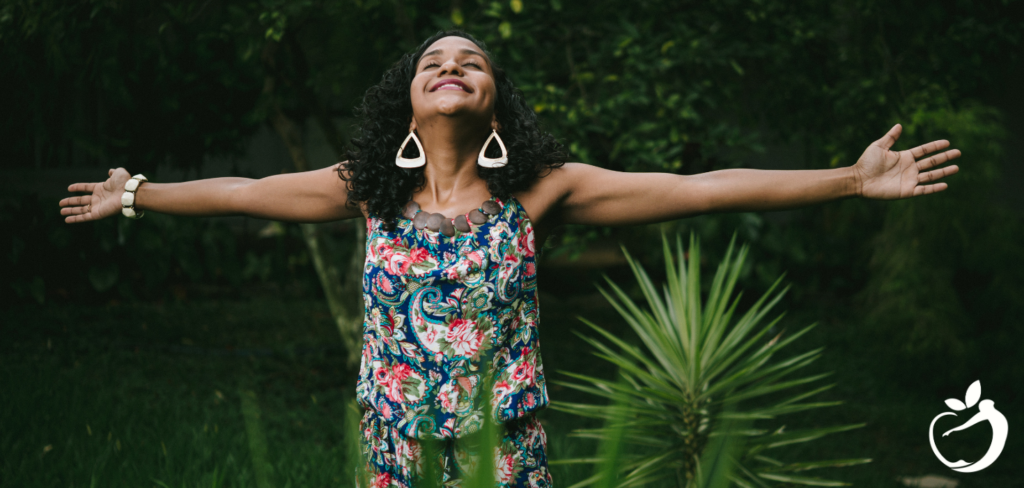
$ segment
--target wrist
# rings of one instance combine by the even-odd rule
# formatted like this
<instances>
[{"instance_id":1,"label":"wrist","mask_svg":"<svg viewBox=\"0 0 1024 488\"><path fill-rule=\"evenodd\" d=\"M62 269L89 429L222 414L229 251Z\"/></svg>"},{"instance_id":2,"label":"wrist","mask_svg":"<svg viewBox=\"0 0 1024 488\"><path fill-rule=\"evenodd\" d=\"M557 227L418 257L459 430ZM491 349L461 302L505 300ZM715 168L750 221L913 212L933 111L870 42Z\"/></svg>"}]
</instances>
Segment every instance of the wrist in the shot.
<instances>
[{"instance_id":1,"label":"wrist","mask_svg":"<svg viewBox=\"0 0 1024 488\"><path fill-rule=\"evenodd\" d=\"M843 169L847 170L845 190L845 197L863 197L863 176L856 164L854 165Z\"/></svg>"},{"instance_id":2,"label":"wrist","mask_svg":"<svg viewBox=\"0 0 1024 488\"><path fill-rule=\"evenodd\" d=\"M144 182L148 181L146 177L141 174L137 174L126 181L123 187L124 191L121 196L122 214L126 217L134 219L138 219L143 217L144 211L137 207L137 203L136 199L138 191Z\"/></svg>"}]
</instances>

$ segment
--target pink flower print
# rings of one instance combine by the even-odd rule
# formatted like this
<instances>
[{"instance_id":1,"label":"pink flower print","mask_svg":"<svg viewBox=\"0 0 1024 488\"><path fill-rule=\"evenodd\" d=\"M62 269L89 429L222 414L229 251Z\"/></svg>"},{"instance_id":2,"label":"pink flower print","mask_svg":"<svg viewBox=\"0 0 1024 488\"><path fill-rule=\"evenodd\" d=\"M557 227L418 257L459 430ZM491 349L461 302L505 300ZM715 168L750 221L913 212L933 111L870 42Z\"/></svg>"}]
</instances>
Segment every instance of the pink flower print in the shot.
<instances>
[{"instance_id":1,"label":"pink flower print","mask_svg":"<svg viewBox=\"0 0 1024 488\"><path fill-rule=\"evenodd\" d=\"M428 329L424 335L425 343L428 344L435 344L437 337L437 330L432 327L428 327Z\"/></svg>"},{"instance_id":2,"label":"pink flower print","mask_svg":"<svg viewBox=\"0 0 1024 488\"><path fill-rule=\"evenodd\" d=\"M457 406L459 392L454 382L447 382L439 389L438 396L441 404L442 410L448 413L454 413Z\"/></svg>"},{"instance_id":3,"label":"pink flower print","mask_svg":"<svg viewBox=\"0 0 1024 488\"><path fill-rule=\"evenodd\" d=\"M506 280L510 279L514 272L518 267L521 261L516 255L509 253L504 258L502 261L501 268L499 271L499 280Z\"/></svg>"},{"instance_id":4,"label":"pink flower print","mask_svg":"<svg viewBox=\"0 0 1024 488\"><path fill-rule=\"evenodd\" d=\"M384 256L387 261L386 268L388 272L394 275L404 275L414 262L408 254L401 252L394 252Z\"/></svg>"},{"instance_id":5,"label":"pink flower print","mask_svg":"<svg viewBox=\"0 0 1024 488\"><path fill-rule=\"evenodd\" d=\"M420 445L417 441L410 439L395 439L395 457L402 469L403 474L408 477L413 471L418 472L422 470L421 449Z\"/></svg>"},{"instance_id":6,"label":"pink flower print","mask_svg":"<svg viewBox=\"0 0 1024 488\"><path fill-rule=\"evenodd\" d=\"M379 275L380 289L386 293L389 294L393 293L394 289L391 280L390 280L382 274Z\"/></svg>"},{"instance_id":7,"label":"pink flower print","mask_svg":"<svg viewBox=\"0 0 1024 488\"><path fill-rule=\"evenodd\" d=\"M444 437L451 438L455 437L453 431L455 427L455 418L453 417L445 421L441 428L442 436Z\"/></svg>"},{"instance_id":8,"label":"pink flower print","mask_svg":"<svg viewBox=\"0 0 1024 488\"><path fill-rule=\"evenodd\" d=\"M444 272L445 278L451 281L459 281L459 275L458 270L455 266L447 268Z\"/></svg>"},{"instance_id":9,"label":"pink flower print","mask_svg":"<svg viewBox=\"0 0 1024 488\"><path fill-rule=\"evenodd\" d=\"M401 403L403 401L402 390L402 382L396 379L392 379L389 383L382 385L385 391L386 397L393 402L397 402Z\"/></svg>"},{"instance_id":10,"label":"pink flower print","mask_svg":"<svg viewBox=\"0 0 1024 488\"><path fill-rule=\"evenodd\" d=\"M493 394L492 399L492 407L498 405L506 396L514 391L514 390L506 381L502 381L495 384L494 385L492 390Z\"/></svg>"},{"instance_id":11,"label":"pink flower print","mask_svg":"<svg viewBox=\"0 0 1024 488\"><path fill-rule=\"evenodd\" d=\"M374 378L377 383L383 385L389 383L391 379L390 369L386 367L380 367L379 364L374 364Z\"/></svg>"},{"instance_id":12,"label":"pink flower print","mask_svg":"<svg viewBox=\"0 0 1024 488\"><path fill-rule=\"evenodd\" d=\"M402 363L398 364L392 367L394 377L399 381L403 381L404 380L413 374L413 369L407 364Z\"/></svg>"},{"instance_id":13,"label":"pink flower print","mask_svg":"<svg viewBox=\"0 0 1024 488\"><path fill-rule=\"evenodd\" d=\"M532 257L535 253L535 243L534 232L532 226L526 224L520 233L520 234L517 244L517 252L518 252L526 257Z\"/></svg>"},{"instance_id":14,"label":"pink flower print","mask_svg":"<svg viewBox=\"0 0 1024 488\"><path fill-rule=\"evenodd\" d=\"M399 364L392 367L390 371L385 367L380 369L375 372L375 378L384 390L385 394L390 401L397 402L403 402L403 382L412 372L411 368L405 364ZM383 369L384 373L380 373Z\"/></svg>"},{"instance_id":15,"label":"pink flower print","mask_svg":"<svg viewBox=\"0 0 1024 488\"><path fill-rule=\"evenodd\" d=\"M535 368L531 362L524 362L516 367L511 376L511 379L516 382L523 383L528 386L533 384L534 380Z\"/></svg>"},{"instance_id":16,"label":"pink flower print","mask_svg":"<svg viewBox=\"0 0 1024 488\"><path fill-rule=\"evenodd\" d=\"M474 356L480 347L483 339L483 334L476 329L476 322L464 319L454 319L451 323L446 333L445 338L454 350L454 354L460 356Z\"/></svg>"},{"instance_id":17,"label":"pink flower print","mask_svg":"<svg viewBox=\"0 0 1024 488\"><path fill-rule=\"evenodd\" d=\"M392 249L389 242L382 239L378 239L370 248L370 253L373 258L378 259L389 253Z\"/></svg>"},{"instance_id":18,"label":"pink flower print","mask_svg":"<svg viewBox=\"0 0 1024 488\"><path fill-rule=\"evenodd\" d=\"M386 473L377 474L371 486L373 488L388 488L392 483L392 478L390 474Z\"/></svg>"},{"instance_id":19,"label":"pink flower print","mask_svg":"<svg viewBox=\"0 0 1024 488\"><path fill-rule=\"evenodd\" d=\"M430 258L430 254L428 250L421 247L410 250L410 256L414 264L415 263L420 263L425 261Z\"/></svg>"},{"instance_id":20,"label":"pink flower print","mask_svg":"<svg viewBox=\"0 0 1024 488\"><path fill-rule=\"evenodd\" d=\"M495 480L502 485L506 485L511 482L514 473L515 461L513 455L503 455L497 454L495 462Z\"/></svg>"},{"instance_id":21,"label":"pink flower print","mask_svg":"<svg viewBox=\"0 0 1024 488\"><path fill-rule=\"evenodd\" d=\"M466 259L478 266L481 266L483 263L483 256L484 252L482 250L478 250L465 255Z\"/></svg>"},{"instance_id":22,"label":"pink flower print","mask_svg":"<svg viewBox=\"0 0 1024 488\"><path fill-rule=\"evenodd\" d=\"M526 271L526 276L528 277L537 275L536 274L536 266L534 262L528 262L525 267Z\"/></svg>"},{"instance_id":23,"label":"pink flower print","mask_svg":"<svg viewBox=\"0 0 1024 488\"><path fill-rule=\"evenodd\" d=\"M527 393L524 397L522 401L524 407L528 408L532 408L536 406L535 395L532 393Z\"/></svg>"}]
</instances>

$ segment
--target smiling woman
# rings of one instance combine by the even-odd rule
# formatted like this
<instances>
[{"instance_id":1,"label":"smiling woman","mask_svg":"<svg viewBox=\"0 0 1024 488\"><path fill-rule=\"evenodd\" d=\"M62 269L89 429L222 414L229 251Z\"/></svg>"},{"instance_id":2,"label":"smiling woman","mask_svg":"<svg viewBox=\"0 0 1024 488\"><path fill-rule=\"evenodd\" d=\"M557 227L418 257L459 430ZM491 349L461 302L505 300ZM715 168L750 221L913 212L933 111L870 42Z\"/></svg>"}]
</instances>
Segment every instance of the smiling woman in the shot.
<instances>
[{"instance_id":1,"label":"smiling woman","mask_svg":"<svg viewBox=\"0 0 1024 488\"><path fill-rule=\"evenodd\" d=\"M364 266L364 342L357 394L363 409L363 446L375 487L413 485L438 460L444 484L457 485L469 465L493 465L497 486L549 487L544 432L533 413L549 404L539 342L535 250L552 228L565 224L625 225L665 221L709 212L783 209L855 196L880 199L905 198L945 190L946 183L932 183L959 170L955 165L938 167L961 154L941 140L900 152L890 151L902 131L899 124L867 148L854 166L827 170L788 171L726 170L690 176L650 173L622 173L566 161L567 157L555 138L539 128L534 112L482 44L463 32L441 32L401 59L366 94L360 109L362 124L346 161L327 169L260 179L220 178L173 184L152 183L121 168L109 170L107 182L71 184L69 191L91 193L61 200L62 212L70 223L144 211L200 216L238 214L288 221L315 222L361 217L367 220L366 262ZM493 462L482 461L464 438L486 425L487 412L505 428ZM425 439L441 440L439 458L422 461ZM413 165L401 152L413 138L420 153ZM502 154L498 159L486 156L491 139Z\"/></svg>"},{"instance_id":2,"label":"smiling woman","mask_svg":"<svg viewBox=\"0 0 1024 488\"><path fill-rule=\"evenodd\" d=\"M342 177L350 182L348 200L362 203L366 211L380 217L390 226L408 201L430 181L447 185L450 180L434 173L447 166L433 163L449 160L469 161L461 167L458 192L445 188L444 207L436 209L445 215L462 214L492 196L507 199L513 194L528 190L542 174L564 164L568 156L552 134L540 130L536 114L502 68L494 63L484 45L459 31L440 32L427 40L415 51L406 55L384 74L380 83L368 90L357 113L362 119L359 133L353 140L354 149L347 154L348 161L340 168ZM409 133L415 134L425 151L426 167L414 170L401 169L394 164L396 152ZM508 155L508 163L500 168L477 167L475 163L491 130L497 130ZM449 141L465 141L457 146ZM493 143L491 151L499 148Z\"/></svg>"}]
</instances>

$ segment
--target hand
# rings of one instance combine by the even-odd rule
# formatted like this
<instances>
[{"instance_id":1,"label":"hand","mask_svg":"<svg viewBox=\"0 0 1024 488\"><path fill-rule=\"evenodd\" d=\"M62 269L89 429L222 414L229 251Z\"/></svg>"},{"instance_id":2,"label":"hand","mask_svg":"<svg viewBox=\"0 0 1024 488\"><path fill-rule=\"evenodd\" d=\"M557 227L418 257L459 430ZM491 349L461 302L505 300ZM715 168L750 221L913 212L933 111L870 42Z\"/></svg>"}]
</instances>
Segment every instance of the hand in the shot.
<instances>
[{"instance_id":1,"label":"hand","mask_svg":"<svg viewBox=\"0 0 1024 488\"><path fill-rule=\"evenodd\" d=\"M131 176L123 167L107 171L109 177L104 183L76 183L69 186L68 192L88 192L92 194L66 198L60 201L61 215L66 216L65 223L78 223L96 220L119 214L122 208L121 197L124 191L124 185Z\"/></svg>"},{"instance_id":2,"label":"hand","mask_svg":"<svg viewBox=\"0 0 1024 488\"><path fill-rule=\"evenodd\" d=\"M926 184L956 173L959 169L956 164L929 171L930 169L957 158L961 155L959 150L953 149L924 158L928 154L947 148L950 142L944 140L935 141L905 151L895 152L890 150L900 136L903 128L898 123L887 134L867 148L853 167L858 183L858 193L861 197L876 199L898 199L938 192L947 189L947 183Z\"/></svg>"}]
</instances>

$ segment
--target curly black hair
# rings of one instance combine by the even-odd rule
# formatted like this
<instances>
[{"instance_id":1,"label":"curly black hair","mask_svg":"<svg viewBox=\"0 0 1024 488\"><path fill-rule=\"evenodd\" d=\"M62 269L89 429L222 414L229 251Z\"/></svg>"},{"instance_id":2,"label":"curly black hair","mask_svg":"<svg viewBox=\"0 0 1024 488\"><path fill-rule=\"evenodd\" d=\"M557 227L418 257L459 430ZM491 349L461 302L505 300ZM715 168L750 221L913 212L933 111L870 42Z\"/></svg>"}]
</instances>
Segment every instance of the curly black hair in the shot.
<instances>
[{"instance_id":1,"label":"curly black hair","mask_svg":"<svg viewBox=\"0 0 1024 488\"><path fill-rule=\"evenodd\" d=\"M382 219L388 228L393 228L402 208L425 183L423 168L403 169L395 165L396 152L407 134L412 115L410 87L418 61L428 47L441 38L455 36L466 38L481 48L491 61L496 87L495 114L501 128L500 135L507 149L509 161L505 167L493 169L478 167L479 175L486 180L490 193L500 199L506 199L515 192L526 190L547 171L562 166L568 157L563 147L552 134L541 130L536 114L503 70L494 63L494 58L483 43L461 30L448 30L439 32L423 42L415 52L408 53L384 73L380 82L368 89L355 113L361 120L357 134L352 140L352 147L346 153L347 161L340 165L338 173L347 183L349 202L364 204L369 214Z\"/></svg>"}]
</instances>

